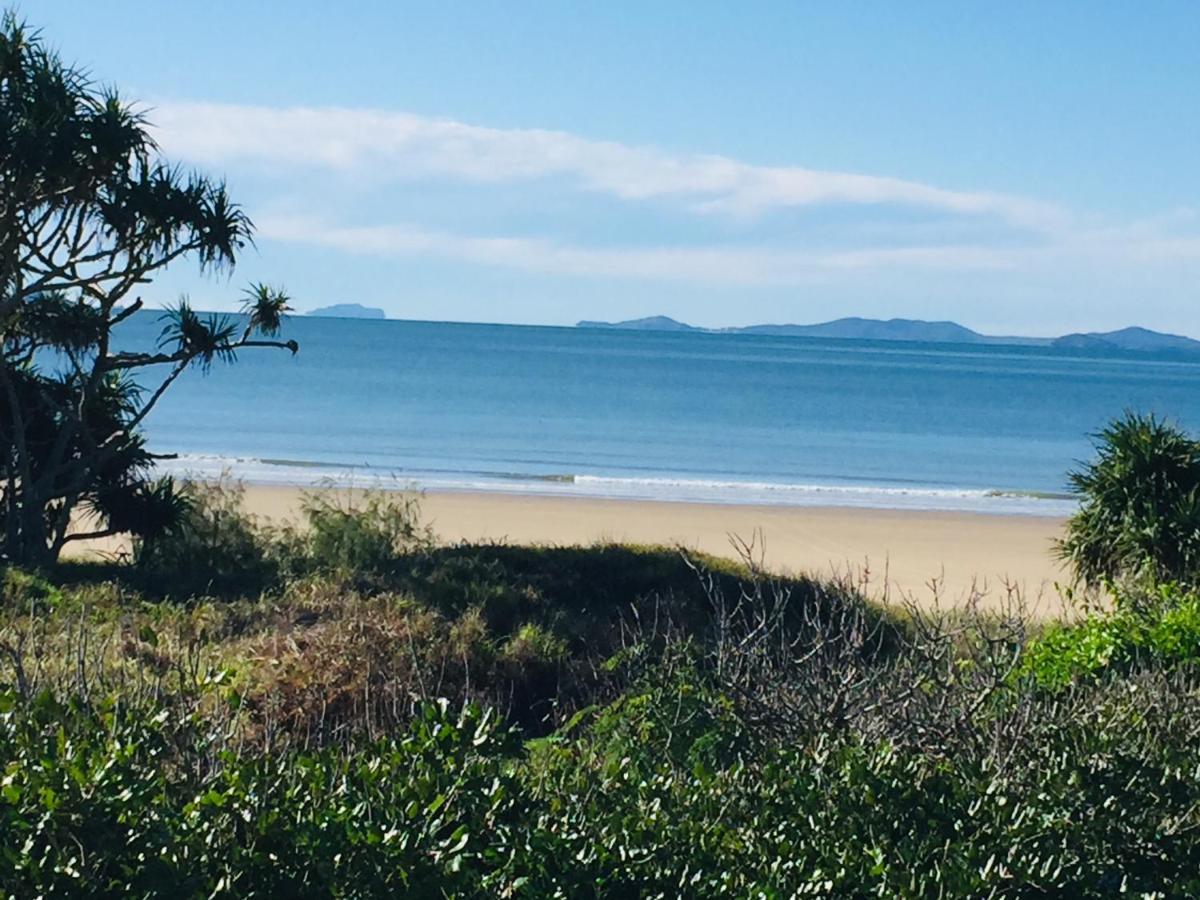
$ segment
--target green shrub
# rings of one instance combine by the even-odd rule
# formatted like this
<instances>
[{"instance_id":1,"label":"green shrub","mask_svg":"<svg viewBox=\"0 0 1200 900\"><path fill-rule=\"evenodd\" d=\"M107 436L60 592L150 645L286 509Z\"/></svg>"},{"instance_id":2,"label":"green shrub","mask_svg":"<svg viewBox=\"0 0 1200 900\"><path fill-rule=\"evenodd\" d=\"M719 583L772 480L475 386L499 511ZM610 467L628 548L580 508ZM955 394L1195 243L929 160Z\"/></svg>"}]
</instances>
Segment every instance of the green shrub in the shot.
<instances>
[{"instance_id":1,"label":"green shrub","mask_svg":"<svg viewBox=\"0 0 1200 900\"><path fill-rule=\"evenodd\" d=\"M1097 437L1097 459L1069 475L1072 488L1080 497L1081 508L1068 522L1066 536L1059 544L1060 555L1072 565L1078 578L1090 586L1144 575L1158 581L1192 581L1200 570L1200 444L1175 426L1151 416L1140 416L1130 413L1108 425Z\"/></svg>"},{"instance_id":2,"label":"green shrub","mask_svg":"<svg viewBox=\"0 0 1200 900\"><path fill-rule=\"evenodd\" d=\"M503 655L508 659L521 664L537 663L555 665L565 661L568 655L566 643L560 638L534 623L526 623L504 644Z\"/></svg>"},{"instance_id":3,"label":"green shrub","mask_svg":"<svg viewBox=\"0 0 1200 900\"><path fill-rule=\"evenodd\" d=\"M191 482L184 487L191 501L177 526L151 541L134 541L134 562L145 586L156 593L182 599L203 596L256 595L276 583L278 575L272 547L273 538L269 530L243 508L244 488L241 483L223 479L213 483Z\"/></svg>"},{"instance_id":4,"label":"green shrub","mask_svg":"<svg viewBox=\"0 0 1200 900\"><path fill-rule=\"evenodd\" d=\"M1132 643L1132 623L1126 616L1095 616L1074 625L1051 624L1042 635L1031 643L1022 662L1020 673L1031 677L1041 687L1049 689L1063 689L1080 678L1093 676L1116 660L1125 660Z\"/></svg>"},{"instance_id":5,"label":"green shrub","mask_svg":"<svg viewBox=\"0 0 1200 900\"><path fill-rule=\"evenodd\" d=\"M1200 594L1191 593L1172 602L1157 620L1150 623L1147 628L1146 643L1158 657L1169 662L1187 662L1200 661Z\"/></svg>"},{"instance_id":6,"label":"green shrub","mask_svg":"<svg viewBox=\"0 0 1200 900\"><path fill-rule=\"evenodd\" d=\"M1172 585L1121 595L1113 612L1027 638L1028 623L1006 616L912 612L902 628L837 588L725 570L711 575L674 551L616 548L415 547L361 587L338 575L305 577L254 599L180 605L147 602L101 582L61 588L62 600L34 610L0 607L0 687L0 753L0 896L689 897L1019 897L1200 896L1200 593ZM13 575L12 585L40 592L48 586ZM445 573L436 588L421 584L429 572Z\"/></svg>"},{"instance_id":7,"label":"green shrub","mask_svg":"<svg viewBox=\"0 0 1200 900\"><path fill-rule=\"evenodd\" d=\"M284 568L294 575L317 572L336 575L351 580L372 580L393 573L402 555L431 546L432 534L419 521L419 498L412 494L379 490L331 490L305 493L302 504L303 526L288 530L282 543Z\"/></svg>"},{"instance_id":8,"label":"green shrub","mask_svg":"<svg viewBox=\"0 0 1200 900\"><path fill-rule=\"evenodd\" d=\"M1200 662L1200 593L1185 591L1173 585L1165 585L1136 600L1125 598L1113 612L1092 615L1075 624L1052 623L1026 650L1019 674L1031 676L1041 688L1062 689L1082 678L1091 678L1110 668L1127 669L1138 662L1169 666Z\"/></svg>"},{"instance_id":9,"label":"green shrub","mask_svg":"<svg viewBox=\"0 0 1200 900\"><path fill-rule=\"evenodd\" d=\"M62 593L58 588L43 577L14 567L4 569L2 586L0 590L0 608L8 608L17 612L42 611L59 605L62 601Z\"/></svg>"},{"instance_id":10,"label":"green shrub","mask_svg":"<svg viewBox=\"0 0 1200 900\"><path fill-rule=\"evenodd\" d=\"M497 635L509 635L530 622L565 640L573 652L589 647L605 657L620 646L622 623L637 614L671 621L687 634L702 636L714 625L714 607L709 588L730 597L732 606L743 591L776 590L789 594L788 608L798 628L806 617L835 608L853 605L892 631L898 630L893 618L845 587L808 578L767 578L729 561L677 547L611 544L587 546L529 546L498 544L461 544L421 550L407 557L397 586L449 616L477 606Z\"/></svg>"},{"instance_id":11,"label":"green shrub","mask_svg":"<svg viewBox=\"0 0 1200 900\"><path fill-rule=\"evenodd\" d=\"M283 751L269 755L223 751L213 759L203 724L188 713L111 706L95 712L45 696L21 707L11 694L0 696L0 889L6 896L202 896L225 897L344 896L362 897L482 895L483 876L504 858L504 836L496 832L514 793L504 767L510 741L491 715L471 708L455 715L445 706L427 706L404 733L348 751Z\"/></svg>"},{"instance_id":12,"label":"green shrub","mask_svg":"<svg viewBox=\"0 0 1200 900\"><path fill-rule=\"evenodd\" d=\"M188 873L190 861L179 850L195 849L209 871L205 889L217 884L225 896L352 896L363 897L476 895L485 876L504 855L505 835L498 828L515 792L504 770L507 740L491 715L470 708L455 716L445 707L427 706L405 733L350 752L286 753L268 757L230 758L183 810L174 856L182 873Z\"/></svg>"},{"instance_id":13,"label":"green shrub","mask_svg":"<svg viewBox=\"0 0 1200 900\"><path fill-rule=\"evenodd\" d=\"M947 735L941 756L848 730L812 731L787 742L747 743L734 705L711 693L699 709L689 701L711 690L680 668L677 683L667 676L602 711L580 735L536 745L523 776L541 810L526 845L543 851L517 857L515 871L530 878L534 896L771 897L998 897L1192 896L1199 887L1200 840L1179 830L1196 824L1200 788L1196 683L1156 678L1097 685L1063 703L1050 699L989 717L984 730L962 740ZM1020 739L1007 744L1003 735L1019 728Z\"/></svg>"},{"instance_id":14,"label":"green shrub","mask_svg":"<svg viewBox=\"0 0 1200 900\"><path fill-rule=\"evenodd\" d=\"M204 596L250 596L283 587L288 581L327 574L352 583L375 584L392 573L403 556L428 549L433 539L428 529L419 524L419 500L411 494L378 490L356 491L324 490L303 495L301 524L280 528L271 527L245 511L243 485L226 479L211 483L188 483L186 489L190 502L178 525L152 541L137 541L134 546L134 562L144 585L155 593L180 598Z\"/></svg>"},{"instance_id":15,"label":"green shrub","mask_svg":"<svg viewBox=\"0 0 1200 900\"><path fill-rule=\"evenodd\" d=\"M937 710L963 707L962 687L941 679L915 679L884 660L878 702L853 720L826 719L782 736L757 724L733 683L708 665L704 647L685 640L657 655L633 647L616 667L633 673L616 699L583 710L558 732L522 746L486 712L442 704L420 706L413 717L380 733L316 747L278 733L270 744L237 732L253 699L212 678L197 696L180 690L149 704L0 694L0 893L13 896L680 897L874 897L1195 896L1200 887L1200 686L1194 670L1154 662L1127 672L1112 666L1058 694L1009 685L1000 703L970 705L969 727L949 727ZM532 629L520 629L504 646L521 642L554 656L555 643ZM464 651L489 640L480 618L461 618ZM1194 619L1196 610L1179 601L1172 622ZM931 744L910 739L933 732Z\"/></svg>"}]
</instances>

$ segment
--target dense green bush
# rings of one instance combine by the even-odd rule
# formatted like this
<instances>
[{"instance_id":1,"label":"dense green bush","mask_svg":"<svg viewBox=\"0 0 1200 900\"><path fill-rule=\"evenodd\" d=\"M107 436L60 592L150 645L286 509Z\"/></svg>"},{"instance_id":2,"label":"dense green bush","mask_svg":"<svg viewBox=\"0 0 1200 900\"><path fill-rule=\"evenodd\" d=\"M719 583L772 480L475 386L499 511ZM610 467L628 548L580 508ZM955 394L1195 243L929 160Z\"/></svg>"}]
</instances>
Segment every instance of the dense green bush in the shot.
<instances>
[{"instance_id":1,"label":"dense green bush","mask_svg":"<svg viewBox=\"0 0 1200 900\"><path fill-rule=\"evenodd\" d=\"M288 581L316 574L337 576L345 582L376 583L395 570L400 559L429 547L432 539L428 529L419 524L419 498L410 494L377 490L332 489L304 494L300 521L277 528L244 511L242 483L223 479L215 482L190 482L183 488L187 503L174 526L151 541L135 540L133 558L143 585L156 593L181 598L200 596L253 596L264 591L282 589Z\"/></svg>"},{"instance_id":2,"label":"dense green bush","mask_svg":"<svg viewBox=\"0 0 1200 900\"><path fill-rule=\"evenodd\" d=\"M564 638L572 648L590 646L608 654L620 646L622 628L628 619L643 615L671 621L687 634L701 635L710 632L715 622L714 592L731 598L771 586L788 595L787 610L798 622L805 614L850 605L885 625L892 620L876 607L862 604L856 592L847 586L808 578L781 578L754 571L751 567L697 552L672 547L616 544L585 546L526 546L491 543L431 547L407 556L395 586L448 615L456 615L469 608L479 608L492 629L506 635L530 621Z\"/></svg>"},{"instance_id":3,"label":"dense green bush","mask_svg":"<svg viewBox=\"0 0 1200 900\"><path fill-rule=\"evenodd\" d=\"M6 567L3 572L2 584L0 584L0 608L24 610L44 610L60 603L62 599L62 592L44 577L13 567Z\"/></svg>"},{"instance_id":4,"label":"dense green bush","mask_svg":"<svg viewBox=\"0 0 1200 900\"><path fill-rule=\"evenodd\" d=\"M1126 671L1140 663L1167 667L1200 663L1200 594L1184 591L1173 585L1166 585L1149 592L1142 591L1136 600L1119 601L1115 610L1091 615L1076 623L1052 623L1027 649L1020 673L1030 676L1043 688L1063 689L1083 678L1091 678L1111 667Z\"/></svg>"},{"instance_id":5,"label":"dense green bush","mask_svg":"<svg viewBox=\"0 0 1200 900\"><path fill-rule=\"evenodd\" d=\"M1196 824L1197 781L1195 685L1188 684L1190 713L1181 715L1172 693L1181 686L1154 680L1102 687L1073 697L1076 706L1043 704L1030 711L1043 717L1013 746L953 742L942 759L844 731L808 734L802 742L762 746L717 765L696 761L693 749L711 736L703 727L690 740L677 729L671 703L658 710L657 727L650 727L625 704L602 715L601 726L574 742L551 746L530 760L532 790L545 809L537 822L554 851L535 866L558 860L556 868L540 871L542 890L568 883L567 896L828 896L847 897L1112 896L1124 890L1136 896L1192 896L1199 887L1200 842L1182 832Z\"/></svg>"},{"instance_id":6,"label":"dense green bush","mask_svg":"<svg viewBox=\"0 0 1200 900\"><path fill-rule=\"evenodd\" d=\"M409 726L388 737L326 750L234 746L186 704L155 709L106 704L92 709L42 696L24 704L9 694L0 699L0 890L15 896L187 896L872 897L1194 896L1200 888L1200 740L1197 681L1159 672L1099 681L1061 698L1029 699L986 716L983 741L951 739L940 757L843 727L786 741L764 740L740 717L738 703L682 654L652 669L622 699L584 713L561 733L523 748L484 713L426 705Z\"/></svg>"},{"instance_id":7,"label":"dense green bush","mask_svg":"<svg viewBox=\"0 0 1200 900\"><path fill-rule=\"evenodd\" d=\"M443 707L426 706L404 733L348 751L253 753L213 752L203 722L186 713L109 707L93 711L44 696L20 706L12 695L0 695L0 835L0 890L10 896L209 896L232 897L329 896L386 897L401 894L422 897L476 890L500 861L505 848L491 831L512 795L507 768L508 739L489 715L470 708L455 714Z\"/></svg>"},{"instance_id":8,"label":"dense green bush","mask_svg":"<svg viewBox=\"0 0 1200 900\"><path fill-rule=\"evenodd\" d=\"M279 569L272 551L272 538L268 528L245 510L243 504L244 489L240 483L224 479L217 482L190 482L183 489L188 502L174 526L151 541L136 540L133 545L133 561L145 586L159 594L181 599L199 596L255 595L276 584Z\"/></svg>"},{"instance_id":9,"label":"dense green bush","mask_svg":"<svg viewBox=\"0 0 1200 900\"><path fill-rule=\"evenodd\" d=\"M1066 535L1059 545L1060 553L1073 567L1078 577L1090 586L1136 576L1147 576L1160 581L1193 581L1200 570L1200 443L1172 424L1154 417L1129 414L1110 423L1097 437L1097 458L1069 476L1072 487L1081 499L1081 508L1067 523Z\"/></svg>"},{"instance_id":10,"label":"dense green bush","mask_svg":"<svg viewBox=\"0 0 1200 900\"><path fill-rule=\"evenodd\" d=\"M429 547L433 540L430 531L419 523L419 497L412 494L379 490L360 490L347 489L313 492L303 495L301 527L289 529L282 540L282 550L286 567L294 574L317 572L337 575L347 579L376 579L393 573L401 556Z\"/></svg>"},{"instance_id":11,"label":"dense green bush","mask_svg":"<svg viewBox=\"0 0 1200 900\"><path fill-rule=\"evenodd\" d=\"M843 588L803 579L765 579L750 570L672 548L607 546L565 548L494 545L412 546L392 562L390 574L354 577L322 563L296 529L282 534L231 516L222 518L236 538L248 534L262 552L242 555L258 572L266 555L272 584L260 592L261 580L237 576L237 556L225 555L223 593L208 576L195 579L204 595L185 594L169 570L76 564L59 571L64 602L11 604L0 612L0 684L6 681L4 643L20 651L11 664L39 677L31 690L130 690L131 671L157 692L159 680L191 684L206 667L235 671L257 731L301 734L306 740L337 741L346 729L387 729L407 719L415 700L442 696L491 706L532 734L545 734L582 707L612 696L620 682L603 662L632 639L658 644L690 635L705 643L714 639L717 618L711 589L732 597L770 585L789 596L789 609L815 611L839 605L886 619ZM655 621L665 626L662 634L634 634ZM149 595L185 602L144 602Z\"/></svg>"}]
</instances>

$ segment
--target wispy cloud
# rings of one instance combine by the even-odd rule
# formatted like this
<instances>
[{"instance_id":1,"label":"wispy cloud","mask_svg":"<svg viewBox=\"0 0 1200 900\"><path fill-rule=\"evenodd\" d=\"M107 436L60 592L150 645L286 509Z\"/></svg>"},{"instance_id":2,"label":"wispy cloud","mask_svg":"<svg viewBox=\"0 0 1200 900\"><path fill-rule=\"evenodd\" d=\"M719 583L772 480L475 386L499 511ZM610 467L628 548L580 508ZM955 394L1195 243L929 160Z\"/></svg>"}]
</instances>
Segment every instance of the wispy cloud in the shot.
<instances>
[{"instance_id":1,"label":"wispy cloud","mask_svg":"<svg viewBox=\"0 0 1200 900\"><path fill-rule=\"evenodd\" d=\"M582 246L543 238L467 235L408 224L354 226L334 223L315 216L275 215L259 220L259 231L264 238L384 258L433 257L473 264L547 274L741 286L798 285L850 272L1015 272L1068 263L1089 266L1167 262L1200 263L1200 237L1169 237L1140 225L1081 233L1058 242L999 247L982 244L952 244L813 250L776 245L744 246L716 245L651 246Z\"/></svg>"},{"instance_id":2,"label":"wispy cloud","mask_svg":"<svg viewBox=\"0 0 1200 900\"><path fill-rule=\"evenodd\" d=\"M608 277L740 286L786 285L803 283L833 272L860 269L900 268L913 269L1001 269L1015 265L1013 254L984 247L918 247L873 250L814 252L778 247L687 246L585 247L537 238L470 236L406 225L340 226L310 217L275 216L260 221L260 233L264 238L324 247L350 253L382 257L431 256L463 262L547 274Z\"/></svg>"},{"instance_id":3,"label":"wispy cloud","mask_svg":"<svg viewBox=\"0 0 1200 900\"><path fill-rule=\"evenodd\" d=\"M632 201L665 198L680 199L697 211L752 217L771 210L829 204L896 205L970 216L991 216L1020 227L1041 230L1059 227L1068 215L1050 204L994 192L955 190L900 178L786 166L762 166L718 155L674 154L658 149L590 139L560 131L488 127L397 112L343 108L286 108L200 103L164 103L152 111L158 141L172 155L205 164L258 163L271 166L317 167L394 180L434 176L491 183L557 177L573 179L581 188Z\"/></svg>"},{"instance_id":4,"label":"wispy cloud","mask_svg":"<svg viewBox=\"0 0 1200 900\"><path fill-rule=\"evenodd\" d=\"M544 274L751 287L807 284L864 274L910 273L919 280L938 272L1001 273L1132 271L1172 265L1195 269L1200 262L1197 215L1189 209L1135 222L1101 222L1037 201L995 192L961 191L897 178L785 166L760 166L722 156L678 154L547 130L490 128L402 113L340 108L284 108L169 102L153 110L157 138L168 155L208 167L253 166L288 173L286 194L275 205L289 214L255 215L262 238L379 257L430 258ZM486 235L463 208L442 209L437 228L416 222L363 224L353 198L340 212L327 207L305 185L320 182L306 175L345 172L377 189L391 186L402 206L404 186L443 179L483 185L551 179L565 180L568 188L632 201L625 214L638 221L637 201L660 200L705 217L717 215L758 220L730 241L727 230L678 242L636 226L623 244L563 238L506 217L503 206L493 207ZM851 228L821 229L819 218L801 235L762 215L775 210L838 204L857 207ZM934 212L934 216L892 216L888 206ZM471 207L487 205L489 196L481 190L472 200Z\"/></svg>"}]
</instances>

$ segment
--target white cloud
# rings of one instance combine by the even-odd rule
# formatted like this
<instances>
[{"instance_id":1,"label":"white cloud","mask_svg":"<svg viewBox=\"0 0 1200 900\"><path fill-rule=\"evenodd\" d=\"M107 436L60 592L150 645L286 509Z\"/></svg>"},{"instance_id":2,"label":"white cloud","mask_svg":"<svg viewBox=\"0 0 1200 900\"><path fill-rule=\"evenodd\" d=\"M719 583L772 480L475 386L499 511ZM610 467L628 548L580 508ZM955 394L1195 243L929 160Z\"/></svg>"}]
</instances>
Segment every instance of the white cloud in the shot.
<instances>
[{"instance_id":1,"label":"white cloud","mask_svg":"<svg viewBox=\"0 0 1200 900\"><path fill-rule=\"evenodd\" d=\"M1142 282L1156 270L1172 282L1200 267L1196 212L1185 208L1139 222L1100 222L1035 201L993 192L956 191L902 179L783 166L758 166L721 156L681 155L537 129L495 129L401 113L339 108L287 108L167 103L153 111L157 138L167 154L209 167L245 164L286 172L286 196L275 198L274 208L289 215L254 215L263 238L380 257L427 257L542 274L747 287L830 283L860 275L876 284L895 273L908 273L908 283L933 283L935 273L958 272L986 293L988 276L1003 273L1032 284L1030 277L1072 279L1136 273ZM312 176L340 171L365 180L373 189L438 178L485 184L558 178L576 188L633 201L659 199L704 214L748 218L776 209L847 203L861 207L850 228L821 229L810 223L803 232L821 243L808 243L770 219L742 232L738 243L650 245L632 235L647 233L635 227L625 245L585 245L529 234L528 221L514 223L512 235L481 235L413 223L364 225L354 222L356 191L340 214L325 208L307 188ZM940 213L921 217L877 215L874 208L890 204ZM459 218L460 209L448 208L442 220ZM492 209L505 222L505 209Z\"/></svg>"},{"instance_id":2,"label":"white cloud","mask_svg":"<svg viewBox=\"0 0 1200 900\"><path fill-rule=\"evenodd\" d=\"M993 216L1008 223L1037 230L1058 228L1067 215L1052 205L997 193L951 190L905 179L786 166L760 166L717 155L682 155L548 130L491 128L403 113L349 108L281 108L203 103L164 103L151 112L157 138L168 154L208 165L250 162L273 166L315 167L395 180L437 176L481 182L502 182L553 177L573 178L581 188L631 200L677 198L699 211L749 217L774 209L824 204L899 205L970 216Z\"/></svg>"},{"instance_id":3,"label":"white cloud","mask_svg":"<svg viewBox=\"0 0 1200 900\"><path fill-rule=\"evenodd\" d=\"M1013 246L954 243L814 250L776 245L580 246L539 237L466 235L407 224L354 226L332 223L314 215L278 215L259 218L259 235L264 238L386 258L426 256L474 264L546 274L738 286L797 285L855 272L960 272L971 273L1026 272L1076 266L1099 270L1120 266L1137 267L1159 263L1200 264L1200 238L1188 236L1173 237L1139 223L1121 228L1086 230L1060 240Z\"/></svg>"},{"instance_id":4,"label":"white cloud","mask_svg":"<svg viewBox=\"0 0 1200 900\"><path fill-rule=\"evenodd\" d=\"M549 274L608 277L743 286L800 284L837 271L886 268L991 270L1011 267L1016 261L1012 254L983 247L937 246L871 250L817 252L771 247L688 246L672 247L582 247L538 238L461 235L406 225L338 226L316 218L279 216L261 219L258 232L262 238L326 247L345 252L384 257L431 256L463 262Z\"/></svg>"}]
</instances>

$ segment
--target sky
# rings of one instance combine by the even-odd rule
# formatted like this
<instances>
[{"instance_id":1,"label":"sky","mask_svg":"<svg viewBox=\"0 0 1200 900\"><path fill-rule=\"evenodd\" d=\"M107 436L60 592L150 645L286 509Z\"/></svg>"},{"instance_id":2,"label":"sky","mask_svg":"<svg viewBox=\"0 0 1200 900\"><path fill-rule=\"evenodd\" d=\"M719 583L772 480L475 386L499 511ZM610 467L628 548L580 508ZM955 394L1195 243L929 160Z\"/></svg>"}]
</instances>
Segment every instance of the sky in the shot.
<instances>
[{"instance_id":1,"label":"sky","mask_svg":"<svg viewBox=\"0 0 1200 900\"><path fill-rule=\"evenodd\" d=\"M16 8L60 53L144 108L165 156L222 178L257 226L256 244L229 278L208 278L181 264L145 292L148 303L166 303L186 292L198 308L233 309L240 288L257 279L285 285L300 310L343 301L381 307L394 318L563 325L662 314L703 326L822 321L843 316L951 319L988 333L1045 335L1137 325L1200 337L1200 5L1193 2L745 2L328 2L28 0Z\"/></svg>"}]
</instances>

